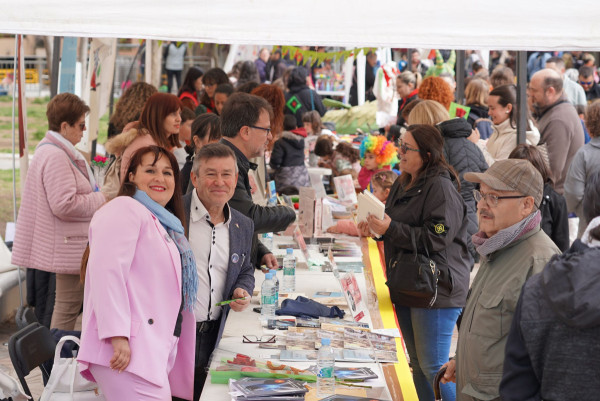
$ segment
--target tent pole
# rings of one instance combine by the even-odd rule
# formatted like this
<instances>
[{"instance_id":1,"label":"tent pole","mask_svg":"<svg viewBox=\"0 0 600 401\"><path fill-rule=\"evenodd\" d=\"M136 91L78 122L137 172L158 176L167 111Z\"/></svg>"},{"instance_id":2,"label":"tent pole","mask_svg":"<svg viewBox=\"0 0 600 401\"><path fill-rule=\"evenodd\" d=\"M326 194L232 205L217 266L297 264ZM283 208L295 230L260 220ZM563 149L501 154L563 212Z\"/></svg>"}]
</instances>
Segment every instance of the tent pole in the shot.
<instances>
[{"instance_id":1,"label":"tent pole","mask_svg":"<svg viewBox=\"0 0 600 401\"><path fill-rule=\"evenodd\" d=\"M15 35L15 45L13 77L12 100L12 158L13 166L12 170L13 180L13 214L15 225L17 220L17 211L16 188L16 150L15 127L16 89L17 67L18 41L18 35Z\"/></svg>"},{"instance_id":2,"label":"tent pole","mask_svg":"<svg viewBox=\"0 0 600 401\"><path fill-rule=\"evenodd\" d=\"M61 46L61 36L55 36L54 39L52 57L52 72L50 93L50 97L53 98L58 92L59 67L60 60Z\"/></svg>"},{"instance_id":3,"label":"tent pole","mask_svg":"<svg viewBox=\"0 0 600 401\"><path fill-rule=\"evenodd\" d=\"M527 87L527 58L526 51L518 51L517 56L517 115L517 145L526 142L526 136L527 118L528 114L527 109L527 95L526 91Z\"/></svg>"},{"instance_id":4,"label":"tent pole","mask_svg":"<svg viewBox=\"0 0 600 401\"><path fill-rule=\"evenodd\" d=\"M465 83L465 50L456 51L457 55L456 68L456 76L455 74L456 82L456 103L463 104L464 97Z\"/></svg>"}]
</instances>

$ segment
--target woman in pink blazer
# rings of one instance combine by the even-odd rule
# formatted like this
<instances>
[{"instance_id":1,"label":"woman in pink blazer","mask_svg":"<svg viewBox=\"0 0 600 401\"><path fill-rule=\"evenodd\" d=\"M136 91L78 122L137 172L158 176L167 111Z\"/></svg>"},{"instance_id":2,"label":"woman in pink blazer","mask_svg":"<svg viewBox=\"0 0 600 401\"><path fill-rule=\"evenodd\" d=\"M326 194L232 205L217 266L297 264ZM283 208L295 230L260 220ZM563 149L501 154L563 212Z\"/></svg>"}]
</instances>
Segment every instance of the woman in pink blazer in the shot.
<instances>
[{"instance_id":1,"label":"woman in pink blazer","mask_svg":"<svg viewBox=\"0 0 600 401\"><path fill-rule=\"evenodd\" d=\"M97 382L108 400L170 400L172 396L192 400L195 345L195 321L193 311L198 282L194 256L184 235L183 210L177 161L171 152L155 145L139 149L133 156L118 196L99 210L91 220L89 233L90 249L85 278L83 325L78 361L83 365L82 376Z\"/></svg>"}]
</instances>

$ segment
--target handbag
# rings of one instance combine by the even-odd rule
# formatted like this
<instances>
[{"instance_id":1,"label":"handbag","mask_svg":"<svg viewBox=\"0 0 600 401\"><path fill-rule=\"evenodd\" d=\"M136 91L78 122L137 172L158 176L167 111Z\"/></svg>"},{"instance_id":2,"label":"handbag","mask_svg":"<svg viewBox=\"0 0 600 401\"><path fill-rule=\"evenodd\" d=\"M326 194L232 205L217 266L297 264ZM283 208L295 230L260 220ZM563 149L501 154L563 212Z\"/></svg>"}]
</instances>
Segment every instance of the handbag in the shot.
<instances>
[{"instance_id":1,"label":"handbag","mask_svg":"<svg viewBox=\"0 0 600 401\"><path fill-rule=\"evenodd\" d=\"M424 250L425 254L420 254L417 249L415 235L411 229L411 241L413 249L412 253L402 251L394 258L390 258L386 271L387 275L387 279L386 284L389 288L392 301L400 297L404 299L411 297L411 307L431 308L434 304L437 298L440 272L435 262L430 257L425 238L426 237L422 236Z\"/></svg>"},{"instance_id":2,"label":"handbag","mask_svg":"<svg viewBox=\"0 0 600 401\"><path fill-rule=\"evenodd\" d=\"M105 399L97 383L89 381L81 376L78 363L75 357L67 358L61 358L60 354L63 346L66 341L72 341L79 345L81 340L74 336L64 336L58 343L55 350L54 365L47 384L39 401L104 401Z\"/></svg>"}]
</instances>

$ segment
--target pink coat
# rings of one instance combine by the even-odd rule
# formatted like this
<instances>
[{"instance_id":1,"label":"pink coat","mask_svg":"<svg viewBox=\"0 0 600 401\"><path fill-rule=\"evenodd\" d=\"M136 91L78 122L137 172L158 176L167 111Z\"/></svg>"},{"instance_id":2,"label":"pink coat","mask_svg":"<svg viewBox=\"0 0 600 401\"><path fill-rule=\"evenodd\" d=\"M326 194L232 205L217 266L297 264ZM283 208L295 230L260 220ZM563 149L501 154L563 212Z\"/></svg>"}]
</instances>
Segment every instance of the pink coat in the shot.
<instances>
[{"instance_id":1,"label":"pink coat","mask_svg":"<svg viewBox=\"0 0 600 401\"><path fill-rule=\"evenodd\" d=\"M89 363L109 367L113 351L110 338L117 336L127 337L130 343L131 359L126 371L135 374L156 385L164 386L167 380L166 369L176 323L182 300L181 261L178 249L157 218L144 206L133 198L121 196L109 202L94 215L89 229L90 251L84 290L84 305L81 344L78 360L86 369L81 373L88 379L94 380L87 367ZM177 358L168 378L174 396L192 400L195 350L195 320L192 313L184 311L182 329L177 348Z\"/></svg>"},{"instance_id":2,"label":"pink coat","mask_svg":"<svg viewBox=\"0 0 600 401\"><path fill-rule=\"evenodd\" d=\"M106 200L101 192L93 192L84 162L75 159L68 148L48 134L37 147L27 175L18 216L12 255L12 264L62 274L79 274L82 255L87 243L89 223L94 213ZM76 167L71 160L75 161Z\"/></svg>"}]
</instances>

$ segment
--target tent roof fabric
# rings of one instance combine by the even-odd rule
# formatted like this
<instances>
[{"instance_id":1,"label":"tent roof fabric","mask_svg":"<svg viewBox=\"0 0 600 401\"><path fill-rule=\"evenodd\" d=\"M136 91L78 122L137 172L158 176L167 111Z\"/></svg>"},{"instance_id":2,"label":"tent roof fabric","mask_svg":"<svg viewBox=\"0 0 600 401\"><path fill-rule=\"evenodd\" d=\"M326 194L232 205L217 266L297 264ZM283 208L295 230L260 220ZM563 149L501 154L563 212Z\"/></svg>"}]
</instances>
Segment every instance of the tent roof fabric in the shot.
<instances>
[{"instance_id":1,"label":"tent roof fabric","mask_svg":"<svg viewBox=\"0 0 600 401\"><path fill-rule=\"evenodd\" d=\"M302 2L274 0L178 0L173 2L152 0L62 0L55 2L45 0L23 0L4 5L0 18L0 33L64 36L136 38L236 44L331 46L354 47L401 47L470 49L545 50L600 50L600 29L596 2L584 0L574 3L562 0L548 0L543 3L525 0L480 1L474 0L371 0L306 0Z\"/></svg>"}]
</instances>

